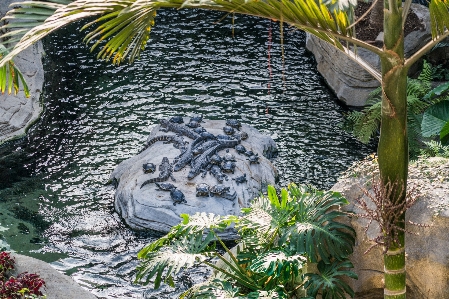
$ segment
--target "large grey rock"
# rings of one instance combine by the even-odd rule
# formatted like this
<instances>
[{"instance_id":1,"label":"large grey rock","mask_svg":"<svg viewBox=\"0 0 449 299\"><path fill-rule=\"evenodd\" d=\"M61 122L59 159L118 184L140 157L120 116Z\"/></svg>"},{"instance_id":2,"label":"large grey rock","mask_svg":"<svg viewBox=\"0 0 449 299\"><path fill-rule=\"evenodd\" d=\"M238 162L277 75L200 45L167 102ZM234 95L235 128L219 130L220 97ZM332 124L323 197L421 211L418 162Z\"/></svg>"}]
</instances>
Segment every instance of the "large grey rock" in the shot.
<instances>
[{"instance_id":1,"label":"large grey rock","mask_svg":"<svg viewBox=\"0 0 449 299\"><path fill-rule=\"evenodd\" d=\"M43 50L42 44L39 42L20 53L14 60L15 64L22 72L30 90L31 97L26 98L22 88L17 95L0 94L0 144L8 140L19 137L25 134L27 128L35 122L41 113L43 108L39 101L44 79L44 74L42 62ZM0 17L4 15L9 9L9 4L18 1L10 0L2 0L0 4Z\"/></svg>"},{"instance_id":2,"label":"large grey rock","mask_svg":"<svg viewBox=\"0 0 449 299\"><path fill-rule=\"evenodd\" d=\"M407 224L407 229L415 234L406 234L406 261L408 294L407 298L423 299L447 298L449 293L449 236L447 232L449 225L449 159L437 158L431 158L412 163L409 167L409 188L416 187L421 195L418 201L406 213L407 220L432 226L424 228ZM365 235L364 229L368 220L363 218L351 218L351 224L357 232L356 247L351 259L355 267L355 271L360 279L349 281L355 292L365 292L383 288L383 260L382 249L378 247L365 254L364 253L373 243L369 240L377 236L378 230L375 223L371 224L370 228ZM346 174L332 189L343 193L350 203L345 209L359 213L363 213L354 205L355 199L363 196L360 186L368 186L371 181L368 177L373 173L378 173L378 165L373 161L365 161L348 170ZM363 197L369 203L369 199Z\"/></svg>"},{"instance_id":3,"label":"large grey rock","mask_svg":"<svg viewBox=\"0 0 449 299\"><path fill-rule=\"evenodd\" d=\"M230 153L234 154L236 161L235 174L228 174L229 180L222 183L230 188L230 194L236 194L235 198L231 200L220 197L196 197L196 184L204 182L211 186L217 185L217 180L209 173L203 178L201 174L190 180L186 179L191 166L187 166L178 172L173 172L176 182L170 180L166 181L172 183L185 194L187 203L174 205L169 192L156 190L158 186L154 184L148 184L141 188L142 183L150 178L158 176L158 171L152 174L143 174L142 164L146 163L153 163L158 166L164 157L168 158L171 163L181 152L170 144L156 143L143 152L119 164L111 175L111 180L118 180L118 184L115 196L115 208L129 226L135 229L151 229L167 233L171 227L179 223L181 213L194 214L198 212L211 213L219 215L237 215L242 207L248 207L251 200L259 195L261 191L266 190L266 185L275 183L277 176L277 172L274 166L263 155L269 156L278 149L271 137L262 134L250 126L242 125L242 131L248 132L249 138L240 142L247 149L259 154L260 164L250 164L246 156L238 154L234 149L230 149ZM216 120L206 120L202 125L209 132L215 135L221 134L226 121ZM160 131L160 127L156 126L152 131L148 139L163 134L174 134ZM246 174L248 182L238 185L232 178ZM226 152L222 150L218 153L222 155ZM192 139L185 137L186 142Z\"/></svg>"},{"instance_id":4,"label":"large grey rock","mask_svg":"<svg viewBox=\"0 0 449 299\"><path fill-rule=\"evenodd\" d=\"M26 256L13 253L12 255L15 259L16 263L14 272L12 274L16 276L21 273L25 272L38 274L46 283L46 286L41 290L47 297L47 299L93 299L98 298L88 291L82 288L70 277L59 272L49 264L31 257Z\"/></svg>"},{"instance_id":5,"label":"large grey rock","mask_svg":"<svg viewBox=\"0 0 449 299\"><path fill-rule=\"evenodd\" d=\"M365 70L339 50L327 43L310 34L307 33L306 48L314 54L317 62L317 69L325 79L327 83L334 91L339 99L349 106L364 106L370 92L381 85ZM412 4L412 9L424 25L425 30L419 31L415 31L407 35L404 40L405 56L408 57L419 49L431 39L430 28L430 16L427 8L421 5L416 4ZM357 55L373 67L380 70L380 61L377 55L359 47L357 50ZM417 71L415 69L410 71Z\"/></svg>"}]
</instances>

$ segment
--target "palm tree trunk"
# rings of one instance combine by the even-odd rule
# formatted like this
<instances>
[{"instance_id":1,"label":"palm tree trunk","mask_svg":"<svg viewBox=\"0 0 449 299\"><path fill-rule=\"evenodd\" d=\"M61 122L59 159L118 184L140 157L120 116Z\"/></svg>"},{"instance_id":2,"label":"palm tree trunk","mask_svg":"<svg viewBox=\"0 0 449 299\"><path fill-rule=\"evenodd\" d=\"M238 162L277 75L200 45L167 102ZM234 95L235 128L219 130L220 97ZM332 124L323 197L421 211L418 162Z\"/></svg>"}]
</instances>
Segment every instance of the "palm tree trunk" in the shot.
<instances>
[{"instance_id":1,"label":"palm tree trunk","mask_svg":"<svg viewBox=\"0 0 449 299\"><path fill-rule=\"evenodd\" d=\"M385 55L381 56L382 79L382 116L381 131L378 149L378 157L381 180L384 186L388 184L396 184L395 192L391 194L393 202L405 202L405 190L407 185L408 165L407 113L406 98L407 70L404 66L404 41L402 27L402 9L398 6L387 8L384 12L384 45ZM399 244L392 244L384 255L385 278L384 299L406 299L406 286L405 282L406 276L405 267L404 234L401 230L398 237ZM404 222L395 224L404 228ZM397 6L397 1L390 1ZM401 215L403 220L405 215Z\"/></svg>"}]
</instances>

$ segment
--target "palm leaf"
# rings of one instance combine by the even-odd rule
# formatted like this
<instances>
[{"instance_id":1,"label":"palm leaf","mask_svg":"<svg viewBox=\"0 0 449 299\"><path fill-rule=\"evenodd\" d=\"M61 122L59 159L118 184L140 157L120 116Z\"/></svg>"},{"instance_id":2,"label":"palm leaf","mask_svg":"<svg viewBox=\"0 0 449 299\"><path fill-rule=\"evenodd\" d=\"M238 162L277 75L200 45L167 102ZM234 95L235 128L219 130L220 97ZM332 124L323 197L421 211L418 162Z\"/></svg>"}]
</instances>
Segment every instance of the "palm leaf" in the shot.
<instances>
[{"instance_id":1,"label":"palm leaf","mask_svg":"<svg viewBox=\"0 0 449 299\"><path fill-rule=\"evenodd\" d=\"M292 185L289 190L294 204L294 209L291 215L296 220L282 230L279 244L287 244L292 251L300 254L304 252L313 263L322 258L328 264L330 256L340 260L345 259L348 255L352 253L352 248L355 242L355 231L349 226L336 221L338 217L344 216L344 213L334 209L348 202L337 192L324 192L311 189L298 188Z\"/></svg>"},{"instance_id":2,"label":"palm leaf","mask_svg":"<svg viewBox=\"0 0 449 299\"><path fill-rule=\"evenodd\" d=\"M185 268L189 268L208 259L207 254L203 254L204 251L209 251L209 243L215 238L211 232L204 239L202 233L193 234L180 238L172 244L158 251L149 252L145 255L144 260L137 268L136 282L141 282L146 286L155 275L154 288L158 289L162 281L173 285L173 275L175 275Z\"/></svg>"},{"instance_id":3,"label":"palm leaf","mask_svg":"<svg viewBox=\"0 0 449 299\"><path fill-rule=\"evenodd\" d=\"M421 125L422 133L424 137L430 137L436 135L440 135L441 130L449 120L449 101L443 101L434 105L433 105L426 110L423 116L422 124Z\"/></svg>"},{"instance_id":4,"label":"palm leaf","mask_svg":"<svg viewBox=\"0 0 449 299\"><path fill-rule=\"evenodd\" d=\"M301 274L303 266L306 264L307 260L303 255L294 255L290 256L285 252L281 250L274 250L259 255L253 260L248 268L251 271L259 275L258 283L263 286L263 289L274 289L279 284L284 284L292 281Z\"/></svg>"},{"instance_id":5,"label":"palm leaf","mask_svg":"<svg viewBox=\"0 0 449 299\"><path fill-rule=\"evenodd\" d=\"M308 278L305 285L308 291L308 294L314 298L315 298L320 290L323 298L344 299L346 298L345 293L349 294L352 297L354 297L354 292L341 278L341 276L346 276L357 279L357 275L348 269L354 267L349 261L339 262L334 262L331 264L327 264L323 261L319 261L318 266L319 274L313 273L308 273L304 276Z\"/></svg>"},{"instance_id":6,"label":"palm leaf","mask_svg":"<svg viewBox=\"0 0 449 299\"><path fill-rule=\"evenodd\" d=\"M447 31L449 27L449 0L433 0L429 2L429 7L431 26L431 31L433 39L435 39L440 36L444 35Z\"/></svg>"}]
</instances>

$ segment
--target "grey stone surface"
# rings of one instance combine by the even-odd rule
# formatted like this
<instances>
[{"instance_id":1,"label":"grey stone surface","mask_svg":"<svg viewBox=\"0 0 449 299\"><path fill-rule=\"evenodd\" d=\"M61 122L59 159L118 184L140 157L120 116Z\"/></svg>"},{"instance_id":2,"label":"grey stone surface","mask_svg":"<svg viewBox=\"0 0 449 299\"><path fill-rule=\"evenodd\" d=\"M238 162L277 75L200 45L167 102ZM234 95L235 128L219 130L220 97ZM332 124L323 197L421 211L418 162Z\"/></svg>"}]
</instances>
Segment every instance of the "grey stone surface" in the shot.
<instances>
[{"instance_id":1,"label":"grey stone surface","mask_svg":"<svg viewBox=\"0 0 449 299\"><path fill-rule=\"evenodd\" d=\"M365 70L339 50L312 35L307 33L306 48L314 54L317 62L317 69L325 79L327 83L334 91L339 99L349 106L364 106L370 92L371 92L381 84L376 80ZM408 57L415 52L431 39L430 29L430 19L428 10L423 5L412 4L411 10L421 19L425 29L421 31L415 31L407 35L404 40L405 56ZM358 56L365 60L369 64L380 71L380 61L377 55L359 47L357 51ZM412 68L411 73L416 72L418 68Z\"/></svg>"},{"instance_id":2,"label":"grey stone surface","mask_svg":"<svg viewBox=\"0 0 449 299\"><path fill-rule=\"evenodd\" d=\"M259 154L260 158L260 164L249 164L246 156L238 154L234 149L230 149L230 153L234 154L237 161L234 174L228 173L229 180L222 183L226 186L231 187L231 193L236 192L237 196L234 200L229 200L222 197L196 197L196 184L204 182L211 186L218 184L216 179L208 173L203 179L201 174L190 180L186 179L190 168L189 164L178 172L173 172L176 182L170 179L166 181L173 184L185 194L187 203L174 206L170 196L170 192L158 191L155 184L148 184L141 188L142 183L150 178L158 176L158 171L152 174L143 174L142 164L146 163L153 163L158 166L164 157L168 158L171 163L181 152L172 145L161 142L157 142L146 150L138 155L122 162L116 168L110 176L119 182L115 196L115 208L129 226L135 229L152 229L163 232L168 232L172 226L179 223L181 213L194 214L198 212L213 213L219 215L237 215L242 207L247 207L252 199L258 196L262 190L266 190L267 184L274 184L278 174L274 166L262 155L268 152L277 151L274 141L268 136L262 134L255 129L243 124L242 131L249 133L249 138L240 142L247 149ZM206 120L202 125L209 132L215 135L221 134L226 121L216 120ZM246 173L248 182L239 185L231 179ZM160 127L156 126L152 131L149 138L166 133L159 131ZM222 150L218 153L222 155L226 152ZM185 137L186 142L192 139Z\"/></svg>"},{"instance_id":3,"label":"grey stone surface","mask_svg":"<svg viewBox=\"0 0 449 299\"><path fill-rule=\"evenodd\" d=\"M31 273L36 273L46 282L46 286L41 290L47 297L47 299L93 299L97 298L93 294L79 286L72 278L59 272L47 263L34 258L13 253L12 255L15 259L16 263L16 268L12 274L16 276L20 273L26 272Z\"/></svg>"},{"instance_id":4,"label":"grey stone surface","mask_svg":"<svg viewBox=\"0 0 449 299\"><path fill-rule=\"evenodd\" d=\"M22 52L14 59L14 63L22 72L30 90L30 97L26 99L22 87L17 95L4 93L0 95L0 144L8 140L19 137L25 134L27 128L36 121L42 111L42 106L39 100L44 80L44 73L41 59L44 53L42 45L40 42ZM3 16L9 9L9 4L18 1L10 0L2 0L0 4L0 16Z\"/></svg>"},{"instance_id":5,"label":"grey stone surface","mask_svg":"<svg viewBox=\"0 0 449 299\"><path fill-rule=\"evenodd\" d=\"M449 236L447 232L449 225L449 159L437 158L430 158L412 163L409 167L409 188L416 187L420 194L419 200L406 212L406 220L432 226L424 228L409 224L405 227L414 234L406 234L406 261L408 294L406 298L420 299L447 298L449 293ZM364 229L368 219L352 217L351 224L357 232L356 247L351 259L355 267L355 271L360 279L349 281L355 292L368 292L376 289L383 288L383 257L381 247L376 247L367 254L363 254L373 243L369 240L377 236L378 230L374 222L365 235ZM366 182L372 182L368 177L370 173L378 173L377 163L366 161L349 170L332 189L343 193L350 203L344 210L361 213L360 209L354 205L355 199L363 196L360 186L366 186ZM369 199L365 198L366 202L370 203Z\"/></svg>"}]
</instances>

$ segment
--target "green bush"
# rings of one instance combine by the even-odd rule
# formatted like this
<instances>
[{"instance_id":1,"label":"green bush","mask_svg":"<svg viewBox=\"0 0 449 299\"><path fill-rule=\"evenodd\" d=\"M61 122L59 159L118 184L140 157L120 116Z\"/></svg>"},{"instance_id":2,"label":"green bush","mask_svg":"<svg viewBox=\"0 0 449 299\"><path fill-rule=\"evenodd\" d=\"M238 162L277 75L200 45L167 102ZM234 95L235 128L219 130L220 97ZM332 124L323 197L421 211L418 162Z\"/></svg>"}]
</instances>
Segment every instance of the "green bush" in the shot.
<instances>
[{"instance_id":1,"label":"green bush","mask_svg":"<svg viewBox=\"0 0 449 299\"><path fill-rule=\"evenodd\" d=\"M429 142L437 136L440 137L440 130L443 143L447 142L449 138L449 123L445 128L444 126L449 119L441 119L446 116L449 99L448 93L449 87L449 83L444 83L432 89L432 81L438 73L438 67L434 67L425 61L424 61L422 70L417 79L408 78L407 85L407 123L410 155L413 159L427 149ZM361 111L355 111L348 113L343 124L343 127L354 134L362 143L368 143L377 133L380 126L381 110L381 91L380 87L370 94L367 102L368 106Z\"/></svg>"},{"instance_id":2,"label":"green bush","mask_svg":"<svg viewBox=\"0 0 449 299\"><path fill-rule=\"evenodd\" d=\"M349 226L336 220L346 215L337 208L348 203L339 193L319 191L311 187L291 185L286 189L282 189L279 198L274 187L269 185L267 195L254 199L250 207L242 210L242 216L218 216L211 214L182 215L183 222L173 227L168 234L143 248L137 256L143 261L137 269L136 281L147 285L151 281L157 289L162 282L174 286L173 276L182 270L202 263L211 266L216 272L213 278L202 284L195 286L182 294L181 298L315 298L319 293L325 298L345 298L346 293L353 297L354 292L341 278L345 276L357 278L356 274L349 270L352 266L347 257L352 253L355 240L355 231ZM218 235L231 226L240 237L236 252L231 252ZM216 249L218 244L224 248L226 254L220 254ZM214 263L221 260L221 266Z\"/></svg>"}]
</instances>

